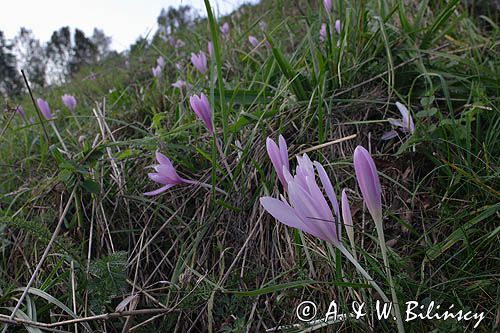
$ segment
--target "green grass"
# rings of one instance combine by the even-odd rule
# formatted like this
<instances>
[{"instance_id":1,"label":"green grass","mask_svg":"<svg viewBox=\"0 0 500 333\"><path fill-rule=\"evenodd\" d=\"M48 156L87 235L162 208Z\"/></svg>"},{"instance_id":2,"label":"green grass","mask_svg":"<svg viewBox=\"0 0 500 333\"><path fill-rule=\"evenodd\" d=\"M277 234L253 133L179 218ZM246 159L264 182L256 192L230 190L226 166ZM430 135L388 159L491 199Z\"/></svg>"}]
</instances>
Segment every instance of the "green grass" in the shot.
<instances>
[{"instance_id":1,"label":"green grass","mask_svg":"<svg viewBox=\"0 0 500 333\"><path fill-rule=\"evenodd\" d=\"M284 134L292 156L308 148L356 134L355 138L312 150L308 156L324 164L338 194L347 187L352 207L358 260L388 295L389 287L373 222L365 211L354 177L352 153L356 145L370 146L382 180L384 201L384 230L398 298L403 301L435 302L486 314L477 332L498 330L499 278L500 158L500 60L498 16L486 6L472 7L458 1L335 1L331 18L327 17L321 2L277 0L243 7L229 17L200 19L193 26L174 33L188 44L177 51L159 38L125 55L82 70L70 83L33 93L48 100L53 110L59 109L55 123L69 151L60 152L61 145L47 122L48 141L28 95L9 104L21 103L35 123L26 123L16 115L0 114L0 314L9 315L32 275L60 220L61 229L16 318L49 323L115 312L116 306L130 294L139 294L128 310L153 309L148 311L53 327L65 331L163 331L261 332L273 327L299 323L294 308L304 300L314 301L323 315L332 299L338 300L343 310L360 296L372 309L378 296L350 263L329 245L282 225L264 211L257 200L264 195L278 196L280 186L265 150L265 138ZM179 185L154 198L142 194L157 187L146 177L157 149L170 157L181 176L213 184L227 192L227 196L201 188ZM232 180L208 133L189 107L189 95L205 92L212 103L215 127L231 170ZM391 127L386 119L399 117L395 101L408 105L417 127L413 136L381 142L381 135ZM472 330L471 321L415 320L404 324L407 332L463 332ZM368 317L330 326L331 331L396 331L395 322ZM191 52L205 51L208 40L214 41L215 53L208 78L199 74L189 62ZM340 37L333 28L325 43L318 40L321 22L332 25L338 17L344 25ZM77 115L70 114L59 98L64 93L74 94L78 100ZM160 54L168 61L161 80L152 79L151 68ZM194 85L186 93L170 86L179 78ZM232 26L229 39L222 38L217 26L226 21ZM271 43L254 49L248 42L249 34ZM29 329L22 324L8 327L10 332ZM266 33L259 29L260 20L269 24Z\"/></svg>"}]
</instances>

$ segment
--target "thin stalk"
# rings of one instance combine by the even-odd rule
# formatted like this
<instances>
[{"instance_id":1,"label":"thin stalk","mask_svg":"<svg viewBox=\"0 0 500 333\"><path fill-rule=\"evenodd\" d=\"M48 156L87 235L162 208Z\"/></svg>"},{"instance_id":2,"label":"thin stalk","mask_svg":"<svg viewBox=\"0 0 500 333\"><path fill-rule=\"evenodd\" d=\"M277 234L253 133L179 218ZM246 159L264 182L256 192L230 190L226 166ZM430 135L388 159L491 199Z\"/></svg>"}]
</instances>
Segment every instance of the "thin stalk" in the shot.
<instances>
[{"instance_id":1,"label":"thin stalk","mask_svg":"<svg viewBox=\"0 0 500 333\"><path fill-rule=\"evenodd\" d=\"M403 333L404 331L404 327L401 315L399 304L396 293L389 264L387 253L387 249L385 241L385 236L383 230L382 223L381 219L375 221L375 223L381 249L384 265L388 278L391 291L392 301L393 299L395 315L398 329L398 332Z\"/></svg>"},{"instance_id":2,"label":"thin stalk","mask_svg":"<svg viewBox=\"0 0 500 333\"><path fill-rule=\"evenodd\" d=\"M212 193L215 197L215 191L217 179L216 168L217 164L216 157L217 144L217 140L215 132L212 135L213 140L212 143L212 151L211 149L212 154L211 158L212 166L211 171L212 191L213 189Z\"/></svg>"},{"instance_id":3,"label":"thin stalk","mask_svg":"<svg viewBox=\"0 0 500 333\"><path fill-rule=\"evenodd\" d=\"M228 120L228 113L224 99L224 84L222 72L222 60L219 45L218 28L216 20L209 0L204 0L205 7L206 7L210 30L212 44L213 46L218 87L220 107L221 107L222 123L223 134L224 142L226 142L228 134L229 129ZM211 96L211 105L214 101L214 96Z\"/></svg>"},{"instance_id":4,"label":"thin stalk","mask_svg":"<svg viewBox=\"0 0 500 333\"><path fill-rule=\"evenodd\" d=\"M50 121L50 124L54 131L62 146L66 153L68 150L58 130L53 121Z\"/></svg>"},{"instance_id":5,"label":"thin stalk","mask_svg":"<svg viewBox=\"0 0 500 333\"><path fill-rule=\"evenodd\" d=\"M30 96L38 117L42 126L43 131L48 145L50 145L50 138L49 138L47 130L45 126L44 119L40 110L39 109L37 104L35 100L26 76L24 70L21 70L22 75L24 80Z\"/></svg>"},{"instance_id":6,"label":"thin stalk","mask_svg":"<svg viewBox=\"0 0 500 333\"><path fill-rule=\"evenodd\" d=\"M379 294L383 300L383 301L388 303L390 302L387 296L386 295L378 285L375 281L360 264L343 245L341 243L337 245L337 247L355 267L361 275L367 279L369 283Z\"/></svg>"},{"instance_id":7,"label":"thin stalk","mask_svg":"<svg viewBox=\"0 0 500 333\"><path fill-rule=\"evenodd\" d=\"M73 117L72 117L77 125L77 127L78 127L81 132L82 130L82 128L77 116L76 113L72 112L71 112Z\"/></svg>"},{"instance_id":8,"label":"thin stalk","mask_svg":"<svg viewBox=\"0 0 500 333\"><path fill-rule=\"evenodd\" d=\"M189 180L185 180L185 182L190 184L198 186L211 190L216 191L224 195L227 195L228 193L221 189L217 187L210 184L205 183L197 181Z\"/></svg>"}]
</instances>

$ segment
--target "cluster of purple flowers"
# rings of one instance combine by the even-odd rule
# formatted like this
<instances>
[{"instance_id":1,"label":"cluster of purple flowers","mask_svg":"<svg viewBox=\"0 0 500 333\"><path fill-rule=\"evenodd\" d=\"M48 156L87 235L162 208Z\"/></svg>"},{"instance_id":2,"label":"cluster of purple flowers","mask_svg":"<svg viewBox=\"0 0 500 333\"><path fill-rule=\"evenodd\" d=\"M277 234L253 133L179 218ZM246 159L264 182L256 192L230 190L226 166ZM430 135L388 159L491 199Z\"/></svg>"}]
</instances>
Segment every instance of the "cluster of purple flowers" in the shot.
<instances>
[{"instance_id":1,"label":"cluster of purple flowers","mask_svg":"<svg viewBox=\"0 0 500 333\"><path fill-rule=\"evenodd\" d=\"M307 154L297 157L297 165L294 176L290 170L287 146L285 139L280 134L278 146L272 139L267 138L267 152L278 177L284 189L284 193L280 195L280 199L269 197L261 197L260 201L265 210L282 223L291 227L296 228L335 245L341 244L341 215L350 240L352 237L352 219L346 190L342 190L341 203L341 210L331 181L323 166L318 161L312 162ZM382 214L381 187L374 161L368 151L359 145L354 151L354 165L356 178L366 204L370 213L374 218L381 219ZM319 178L321 184L320 188L316 179L316 173ZM326 193L327 201L323 193Z\"/></svg>"}]
</instances>

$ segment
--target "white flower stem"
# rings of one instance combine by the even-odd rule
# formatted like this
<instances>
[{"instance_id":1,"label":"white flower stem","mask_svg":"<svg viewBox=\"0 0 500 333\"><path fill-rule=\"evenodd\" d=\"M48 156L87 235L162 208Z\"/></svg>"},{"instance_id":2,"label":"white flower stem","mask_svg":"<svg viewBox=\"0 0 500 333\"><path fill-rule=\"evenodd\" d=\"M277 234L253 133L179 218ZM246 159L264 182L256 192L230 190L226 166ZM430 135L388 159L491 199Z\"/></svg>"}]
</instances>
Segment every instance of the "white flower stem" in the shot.
<instances>
[{"instance_id":1,"label":"white flower stem","mask_svg":"<svg viewBox=\"0 0 500 333\"><path fill-rule=\"evenodd\" d=\"M77 116L76 113L72 112L73 118L75 121L80 131L82 131L82 128Z\"/></svg>"},{"instance_id":2,"label":"white flower stem","mask_svg":"<svg viewBox=\"0 0 500 333\"><path fill-rule=\"evenodd\" d=\"M199 186L210 190L214 189L216 191L224 195L227 195L228 193L221 189L215 186L213 186L209 184L197 181L188 180L187 182L193 185Z\"/></svg>"},{"instance_id":3,"label":"white flower stem","mask_svg":"<svg viewBox=\"0 0 500 333\"><path fill-rule=\"evenodd\" d=\"M398 330L398 332L403 333L404 331L404 327L401 315L399 304L396 293L389 264L387 253L387 249L385 241L385 237L382 225L382 219L378 220L375 220L375 223L380 245L383 259L384 265L389 282L390 287L391 291L392 300L394 304L394 309Z\"/></svg>"},{"instance_id":4,"label":"white flower stem","mask_svg":"<svg viewBox=\"0 0 500 333\"><path fill-rule=\"evenodd\" d=\"M361 275L367 279L369 283L379 294L383 300L385 302L389 302L389 299L374 280L351 254L342 244L338 244L337 247L346 257L355 267Z\"/></svg>"},{"instance_id":5,"label":"white flower stem","mask_svg":"<svg viewBox=\"0 0 500 333\"><path fill-rule=\"evenodd\" d=\"M58 130L53 121L50 121L50 124L52 127L62 146L66 153L68 150Z\"/></svg>"}]
</instances>

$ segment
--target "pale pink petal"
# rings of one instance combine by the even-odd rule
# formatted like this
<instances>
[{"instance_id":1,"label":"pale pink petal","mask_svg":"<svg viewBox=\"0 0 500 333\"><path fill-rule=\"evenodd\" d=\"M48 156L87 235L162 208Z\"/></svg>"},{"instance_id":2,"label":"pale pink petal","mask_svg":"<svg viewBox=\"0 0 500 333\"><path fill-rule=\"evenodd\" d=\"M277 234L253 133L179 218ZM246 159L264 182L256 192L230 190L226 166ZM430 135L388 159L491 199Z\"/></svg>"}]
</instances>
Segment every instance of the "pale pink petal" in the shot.
<instances>
[{"instance_id":1,"label":"pale pink petal","mask_svg":"<svg viewBox=\"0 0 500 333\"><path fill-rule=\"evenodd\" d=\"M277 199L270 197L261 197L260 202L264 209L276 219L280 222L290 227L298 229L316 236L316 231L311 228L304 223L296 214L294 209L285 203Z\"/></svg>"},{"instance_id":2,"label":"pale pink petal","mask_svg":"<svg viewBox=\"0 0 500 333\"><path fill-rule=\"evenodd\" d=\"M318 173L320 180L332 206L338 221L340 220L340 216L338 200L337 199L331 181L324 168L319 162L315 161L314 164Z\"/></svg>"},{"instance_id":3,"label":"pale pink petal","mask_svg":"<svg viewBox=\"0 0 500 333\"><path fill-rule=\"evenodd\" d=\"M169 165L169 166L173 167L172 163L169 158L165 156L165 155L158 151L155 154L156 160L161 164Z\"/></svg>"},{"instance_id":4,"label":"pale pink petal","mask_svg":"<svg viewBox=\"0 0 500 333\"><path fill-rule=\"evenodd\" d=\"M168 184L156 190L149 192L144 193L144 195L148 196L152 196L157 195L164 192L175 185L176 184Z\"/></svg>"},{"instance_id":5,"label":"pale pink petal","mask_svg":"<svg viewBox=\"0 0 500 333\"><path fill-rule=\"evenodd\" d=\"M391 131L386 132L382 135L381 140L388 140L398 136L398 134L395 130L391 130Z\"/></svg>"}]
</instances>

